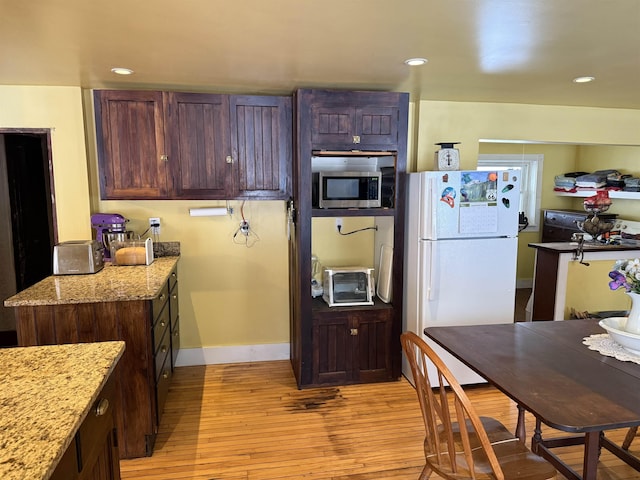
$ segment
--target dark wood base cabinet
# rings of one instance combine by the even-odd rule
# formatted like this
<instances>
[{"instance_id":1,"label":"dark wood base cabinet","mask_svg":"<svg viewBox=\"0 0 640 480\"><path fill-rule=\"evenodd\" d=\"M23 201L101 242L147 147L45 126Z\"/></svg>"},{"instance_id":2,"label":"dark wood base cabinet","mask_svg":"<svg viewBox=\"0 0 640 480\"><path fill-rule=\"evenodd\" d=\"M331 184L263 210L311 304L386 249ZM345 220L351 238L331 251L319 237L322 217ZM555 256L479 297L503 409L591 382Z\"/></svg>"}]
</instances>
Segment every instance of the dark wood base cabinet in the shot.
<instances>
[{"instance_id":1,"label":"dark wood base cabinet","mask_svg":"<svg viewBox=\"0 0 640 480\"><path fill-rule=\"evenodd\" d=\"M318 384L343 384L393 380L391 356L394 346L392 340L393 310L388 306L381 308L338 307L331 310L325 305L313 309L313 381Z\"/></svg>"},{"instance_id":2,"label":"dark wood base cabinet","mask_svg":"<svg viewBox=\"0 0 640 480\"><path fill-rule=\"evenodd\" d=\"M126 341L126 348L114 374L116 386L116 420L120 458L133 458L151 455L172 375L179 344L179 329L177 272L174 268L159 296L151 300L15 307L19 345L24 346L120 340Z\"/></svg>"},{"instance_id":3,"label":"dark wood base cabinet","mask_svg":"<svg viewBox=\"0 0 640 480\"><path fill-rule=\"evenodd\" d=\"M105 386L95 402L52 475L50 480L120 480L119 456L115 426L116 380L113 375Z\"/></svg>"}]
</instances>

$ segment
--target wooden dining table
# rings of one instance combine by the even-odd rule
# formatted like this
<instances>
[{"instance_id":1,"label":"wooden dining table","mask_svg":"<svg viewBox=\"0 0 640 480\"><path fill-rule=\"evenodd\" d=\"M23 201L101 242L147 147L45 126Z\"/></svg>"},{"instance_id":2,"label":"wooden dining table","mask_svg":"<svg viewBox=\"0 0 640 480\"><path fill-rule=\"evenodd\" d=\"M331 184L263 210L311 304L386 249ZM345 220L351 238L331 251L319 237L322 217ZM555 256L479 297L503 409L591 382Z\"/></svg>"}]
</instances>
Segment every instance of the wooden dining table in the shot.
<instances>
[{"instance_id":1,"label":"wooden dining table","mask_svg":"<svg viewBox=\"0 0 640 480\"><path fill-rule=\"evenodd\" d=\"M598 325L597 319L580 320L523 322L511 324L433 327L424 328L426 335L516 402L520 413L516 433L522 440L526 434L524 427L524 412L529 411L537 420L531 444L532 451L547 459L568 479L595 480L601 448L605 448L640 472L640 461L604 436L607 430L636 426L640 425L640 364L615 359L590 349L583 343L583 339L593 334L607 333ZM581 476L552 452L553 448L569 445L584 445L583 471ZM570 434L558 438L542 439L541 423Z\"/></svg>"}]
</instances>

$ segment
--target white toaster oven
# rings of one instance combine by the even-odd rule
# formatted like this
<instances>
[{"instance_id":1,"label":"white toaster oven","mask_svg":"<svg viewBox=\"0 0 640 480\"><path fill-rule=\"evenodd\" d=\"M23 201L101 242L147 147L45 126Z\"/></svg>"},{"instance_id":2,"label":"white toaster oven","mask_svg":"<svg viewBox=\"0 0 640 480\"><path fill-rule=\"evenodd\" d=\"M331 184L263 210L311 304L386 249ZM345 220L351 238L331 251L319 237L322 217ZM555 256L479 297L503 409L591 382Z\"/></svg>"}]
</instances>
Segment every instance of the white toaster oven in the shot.
<instances>
[{"instance_id":1,"label":"white toaster oven","mask_svg":"<svg viewBox=\"0 0 640 480\"><path fill-rule=\"evenodd\" d=\"M323 298L330 307L337 306L373 305L375 290L373 273L375 269L364 267L338 267L334 268L328 267L323 270Z\"/></svg>"}]
</instances>

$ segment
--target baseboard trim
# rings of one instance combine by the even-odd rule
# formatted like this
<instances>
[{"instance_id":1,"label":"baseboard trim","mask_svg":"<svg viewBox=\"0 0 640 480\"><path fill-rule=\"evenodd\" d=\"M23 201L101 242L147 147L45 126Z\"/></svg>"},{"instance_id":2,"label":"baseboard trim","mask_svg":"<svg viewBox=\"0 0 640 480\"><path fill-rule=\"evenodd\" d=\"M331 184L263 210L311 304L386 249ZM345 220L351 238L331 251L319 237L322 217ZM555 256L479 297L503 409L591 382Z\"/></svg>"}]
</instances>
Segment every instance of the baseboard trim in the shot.
<instances>
[{"instance_id":1,"label":"baseboard trim","mask_svg":"<svg viewBox=\"0 0 640 480\"><path fill-rule=\"evenodd\" d=\"M283 343L281 344L247 345L218 347L210 347L186 349L180 349L176 362L176 366L184 366L207 365L233 363L241 363L262 361L285 360L290 359L290 343Z\"/></svg>"}]
</instances>

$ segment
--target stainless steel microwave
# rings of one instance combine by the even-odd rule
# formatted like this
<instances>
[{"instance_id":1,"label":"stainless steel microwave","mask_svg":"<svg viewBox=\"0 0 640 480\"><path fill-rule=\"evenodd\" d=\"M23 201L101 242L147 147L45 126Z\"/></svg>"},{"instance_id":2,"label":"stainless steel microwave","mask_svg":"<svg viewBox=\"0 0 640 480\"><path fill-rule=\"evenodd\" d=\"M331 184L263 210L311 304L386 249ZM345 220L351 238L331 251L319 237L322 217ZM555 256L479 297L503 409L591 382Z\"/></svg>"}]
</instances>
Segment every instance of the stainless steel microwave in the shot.
<instances>
[{"instance_id":1,"label":"stainless steel microwave","mask_svg":"<svg viewBox=\"0 0 640 480\"><path fill-rule=\"evenodd\" d=\"M313 203L320 208L374 208L381 207L381 196L382 176L380 171L323 171L314 173L314 195L318 201Z\"/></svg>"}]
</instances>

